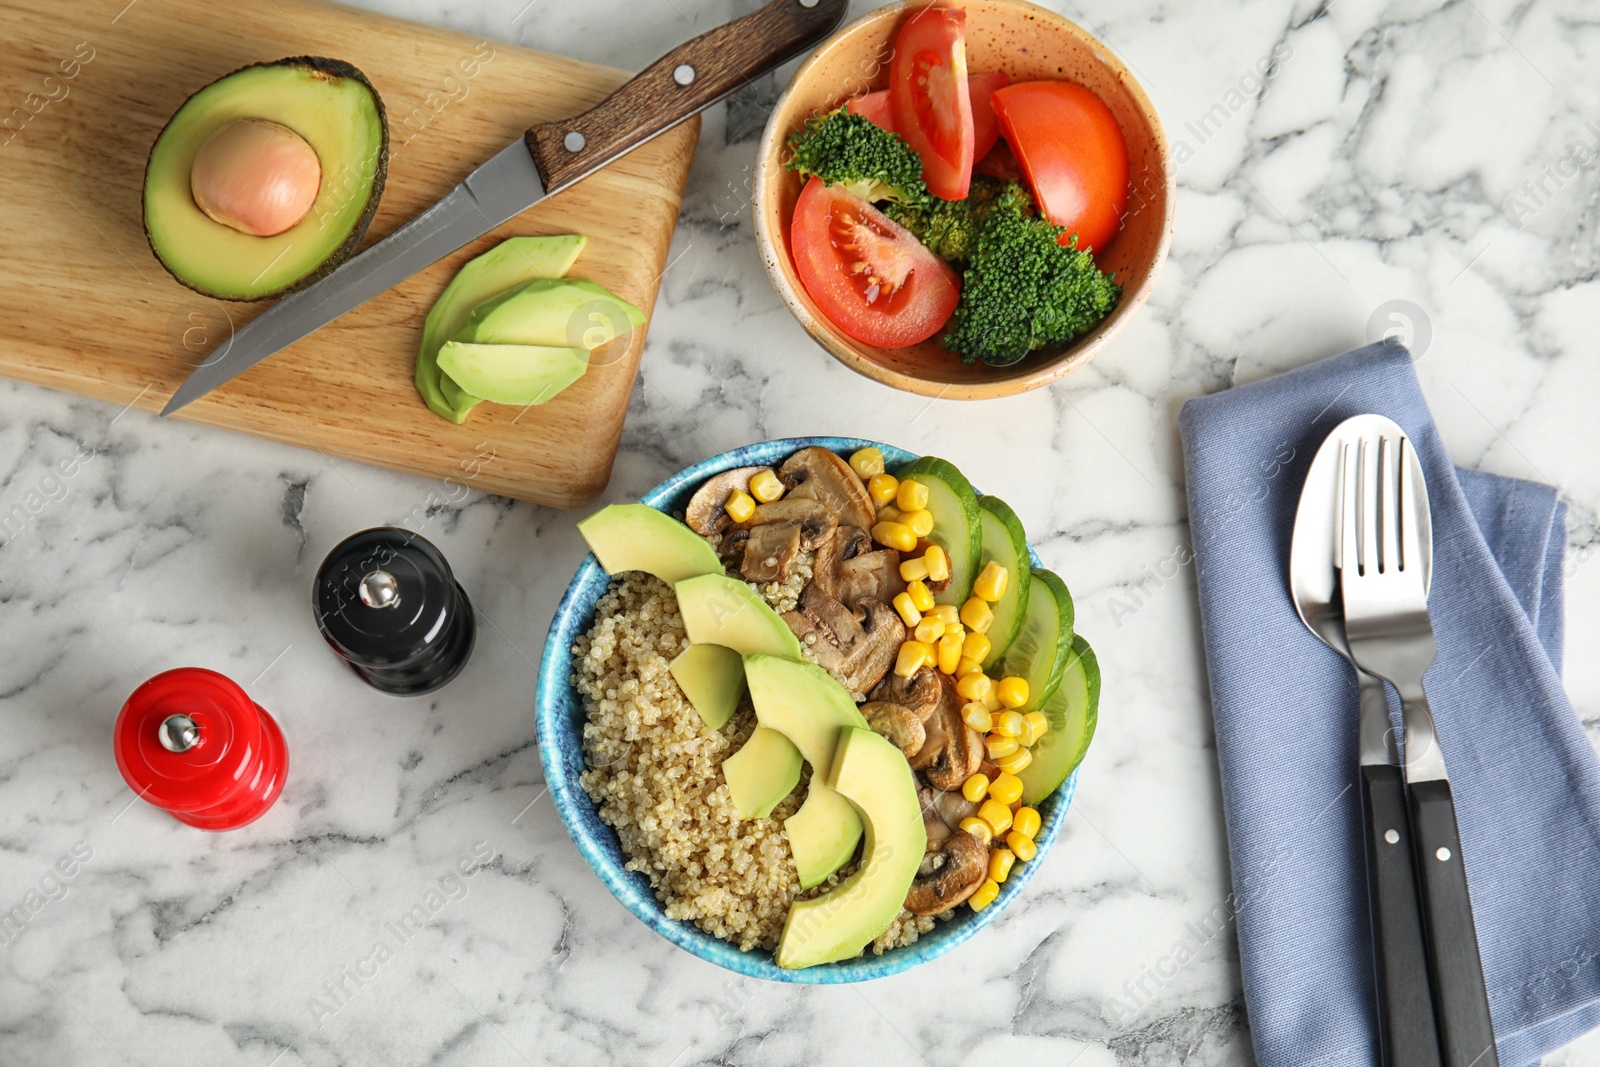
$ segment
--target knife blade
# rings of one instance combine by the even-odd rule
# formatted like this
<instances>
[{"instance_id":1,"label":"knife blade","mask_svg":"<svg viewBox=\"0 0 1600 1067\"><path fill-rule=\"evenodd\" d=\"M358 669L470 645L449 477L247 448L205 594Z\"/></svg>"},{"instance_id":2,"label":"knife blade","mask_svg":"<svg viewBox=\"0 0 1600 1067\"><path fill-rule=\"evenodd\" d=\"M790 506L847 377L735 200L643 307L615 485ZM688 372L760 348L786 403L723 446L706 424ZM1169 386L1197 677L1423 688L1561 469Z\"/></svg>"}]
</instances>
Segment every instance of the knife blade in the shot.
<instances>
[{"instance_id":1,"label":"knife blade","mask_svg":"<svg viewBox=\"0 0 1600 1067\"><path fill-rule=\"evenodd\" d=\"M656 61L589 111L568 120L537 125L479 167L434 206L304 290L288 296L233 335L191 372L162 409L162 416L172 414L300 339L617 158L717 102L754 78L821 41L843 20L849 0L772 0L765 7L694 38Z\"/></svg>"}]
</instances>

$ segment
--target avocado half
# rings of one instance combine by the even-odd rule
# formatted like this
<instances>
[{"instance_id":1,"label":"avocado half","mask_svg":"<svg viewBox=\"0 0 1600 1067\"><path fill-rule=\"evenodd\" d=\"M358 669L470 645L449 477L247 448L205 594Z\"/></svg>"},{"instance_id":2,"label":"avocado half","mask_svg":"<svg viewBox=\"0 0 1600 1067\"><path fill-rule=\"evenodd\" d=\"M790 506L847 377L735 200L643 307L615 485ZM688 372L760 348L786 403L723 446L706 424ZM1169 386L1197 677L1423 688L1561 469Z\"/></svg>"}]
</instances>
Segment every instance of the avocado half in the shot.
<instances>
[{"instance_id":1,"label":"avocado half","mask_svg":"<svg viewBox=\"0 0 1600 1067\"><path fill-rule=\"evenodd\" d=\"M356 251L379 205L388 163L388 128L382 100L362 72L344 61L302 55L248 66L227 74L191 95L162 129L151 149L144 178L143 225L152 250L165 269L184 285L207 296L236 301L261 300L301 289L329 273ZM290 229L270 237L252 236L212 220L196 205L190 191L190 173L198 150L217 129L242 117L267 119L292 129L308 142L321 161L322 177L317 196L305 217Z\"/></svg>"}]
</instances>

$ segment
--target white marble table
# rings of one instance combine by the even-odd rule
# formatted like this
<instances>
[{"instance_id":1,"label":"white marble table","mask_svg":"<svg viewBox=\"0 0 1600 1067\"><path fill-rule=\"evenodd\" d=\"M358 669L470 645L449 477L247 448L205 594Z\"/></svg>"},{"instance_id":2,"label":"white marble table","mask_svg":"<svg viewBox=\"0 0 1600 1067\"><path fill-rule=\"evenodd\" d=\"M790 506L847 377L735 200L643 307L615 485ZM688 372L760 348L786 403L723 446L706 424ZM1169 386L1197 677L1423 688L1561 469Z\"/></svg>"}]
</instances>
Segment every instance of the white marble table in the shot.
<instances>
[{"instance_id":1,"label":"white marble table","mask_svg":"<svg viewBox=\"0 0 1600 1067\"><path fill-rule=\"evenodd\" d=\"M1560 484L1572 507L1567 669L1575 706L1600 738L1600 565L1593 565L1600 486L1592 410L1600 391L1593 327L1600 309L1600 96L1595 5L1473 0L1434 7L1355 0L1197 4L1047 0L1107 38L1145 80L1182 162L1173 252L1149 306L1093 365L1053 388L987 404L931 403L857 378L805 338L766 282L752 242L746 191L757 134L779 78L708 114L608 501L627 499L688 462L757 438L864 432L955 459L1016 505L1048 562L1069 580L1107 676L1102 725L1064 835L1029 894L978 941L914 973L856 988L790 988L738 980L677 950L633 920L580 861L543 792L530 708L541 641L559 592L582 551L569 514L478 495L428 513L423 529L450 557L486 622L470 669L434 698L398 702L364 688L320 643L306 605L310 579L323 553L350 531L407 517L435 488L425 481L15 383L0 383L0 512L42 485L54 499L0 550L0 910L21 902L73 848L90 855L0 951L0 1061L9 1064L788 1064L1225 1065L1251 1062L1232 927L1194 944L1195 960L1155 983L1148 970L1227 897L1228 875L1191 573L1167 566L1187 540L1175 415L1183 399L1355 346L1397 326L1424 351L1418 371L1457 462ZM294 752L288 790L269 816L241 832L208 837L131 798L111 762L110 723L127 692L153 671L191 663L226 671L282 719ZM364 0L390 12L633 69L755 0L502 0L489 4ZM373 971L379 931L444 884L445 904ZM64 483L43 482L50 465L84 447L97 457ZM1550 1062L1600 1065L1593 1037ZM448 881L458 860L494 857L469 881Z\"/></svg>"}]
</instances>

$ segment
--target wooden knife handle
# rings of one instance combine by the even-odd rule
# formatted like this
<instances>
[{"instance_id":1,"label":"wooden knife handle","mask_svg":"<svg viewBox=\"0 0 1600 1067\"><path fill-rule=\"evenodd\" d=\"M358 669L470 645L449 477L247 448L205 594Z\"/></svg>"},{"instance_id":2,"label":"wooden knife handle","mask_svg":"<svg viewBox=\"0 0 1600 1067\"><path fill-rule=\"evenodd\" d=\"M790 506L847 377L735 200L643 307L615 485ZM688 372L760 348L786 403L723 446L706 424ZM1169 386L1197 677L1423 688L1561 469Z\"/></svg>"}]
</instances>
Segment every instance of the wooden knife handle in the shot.
<instances>
[{"instance_id":1,"label":"wooden knife handle","mask_svg":"<svg viewBox=\"0 0 1600 1067\"><path fill-rule=\"evenodd\" d=\"M843 19L849 0L774 0L758 11L722 25L670 51L589 111L569 119L537 125L526 131L526 142L549 194L572 183L619 156L689 118L779 64L822 41Z\"/></svg>"},{"instance_id":2,"label":"wooden knife handle","mask_svg":"<svg viewBox=\"0 0 1600 1067\"><path fill-rule=\"evenodd\" d=\"M1498 1067L1498 1058L1451 788L1447 780L1413 782L1410 787L1410 804L1417 855L1418 882L1426 923L1436 1011L1446 1067Z\"/></svg>"}]
</instances>

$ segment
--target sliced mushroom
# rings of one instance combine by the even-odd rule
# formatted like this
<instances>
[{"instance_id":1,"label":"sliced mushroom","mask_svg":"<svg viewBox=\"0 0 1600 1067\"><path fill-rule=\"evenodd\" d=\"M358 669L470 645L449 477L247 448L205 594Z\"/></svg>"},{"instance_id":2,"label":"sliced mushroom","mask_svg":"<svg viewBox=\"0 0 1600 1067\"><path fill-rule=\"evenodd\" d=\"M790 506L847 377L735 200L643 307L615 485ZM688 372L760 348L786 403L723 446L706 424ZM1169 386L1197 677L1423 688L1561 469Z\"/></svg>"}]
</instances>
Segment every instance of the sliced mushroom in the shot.
<instances>
[{"instance_id":1,"label":"sliced mushroom","mask_svg":"<svg viewBox=\"0 0 1600 1067\"><path fill-rule=\"evenodd\" d=\"M817 551L813 581L827 593L850 608L867 598L891 602L894 596L905 589L905 583L899 574L900 553L888 548L874 550L869 534L861 528L847 525L840 527L838 533Z\"/></svg>"},{"instance_id":2,"label":"sliced mushroom","mask_svg":"<svg viewBox=\"0 0 1600 1067\"><path fill-rule=\"evenodd\" d=\"M987 871L987 847L973 835L959 830L947 836L938 850L929 852L925 857L905 901L906 909L920 916L938 915L967 900L983 882Z\"/></svg>"},{"instance_id":3,"label":"sliced mushroom","mask_svg":"<svg viewBox=\"0 0 1600 1067\"><path fill-rule=\"evenodd\" d=\"M905 756L911 757L921 748L925 738L925 731L921 720L911 711L899 705L886 702L870 702L861 707L861 713L874 731L896 745Z\"/></svg>"},{"instance_id":4,"label":"sliced mushroom","mask_svg":"<svg viewBox=\"0 0 1600 1067\"><path fill-rule=\"evenodd\" d=\"M939 671L925 666L908 678L892 673L880 683L871 694L873 700L894 703L911 710L919 720L925 723L944 697L944 691L939 679Z\"/></svg>"},{"instance_id":5,"label":"sliced mushroom","mask_svg":"<svg viewBox=\"0 0 1600 1067\"><path fill-rule=\"evenodd\" d=\"M713 536L733 525L733 521L726 511L726 504L733 491L747 489L751 476L770 467L750 466L725 471L707 480L692 496L686 509L685 523L702 536Z\"/></svg>"},{"instance_id":6,"label":"sliced mushroom","mask_svg":"<svg viewBox=\"0 0 1600 1067\"><path fill-rule=\"evenodd\" d=\"M816 446L796 451L779 469L778 476L789 489L788 496L821 501L837 516L840 524L869 530L875 522L875 508L863 482L842 458L827 449Z\"/></svg>"},{"instance_id":7,"label":"sliced mushroom","mask_svg":"<svg viewBox=\"0 0 1600 1067\"><path fill-rule=\"evenodd\" d=\"M888 673L907 631L894 609L881 601L864 600L852 611L818 589L814 583L807 586L798 609L783 614L783 618L803 644L810 648L817 663L832 674L854 694L866 694Z\"/></svg>"},{"instance_id":8,"label":"sliced mushroom","mask_svg":"<svg viewBox=\"0 0 1600 1067\"><path fill-rule=\"evenodd\" d=\"M919 782L918 795L928 840L927 851L934 851L953 833L961 829L960 824L963 819L976 814L979 806L969 801L959 792L945 792Z\"/></svg>"},{"instance_id":9,"label":"sliced mushroom","mask_svg":"<svg viewBox=\"0 0 1600 1067\"><path fill-rule=\"evenodd\" d=\"M740 565L740 574L748 581L761 583L785 580L802 546L801 527L795 523L775 523L751 528L742 539L743 549Z\"/></svg>"},{"instance_id":10,"label":"sliced mushroom","mask_svg":"<svg viewBox=\"0 0 1600 1067\"><path fill-rule=\"evenodd\" d=\"M919 752L908 760L914 769L922 771L929 784L938 790L957 791L979 767L984 753L980 736L961 717L961 700L950 677L941 673L935 673L942 692L939 703L924 724L926 739Z\"/></svg>"}]
</instances>

